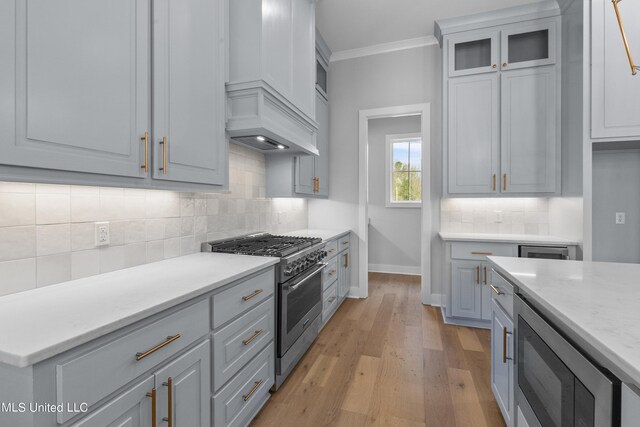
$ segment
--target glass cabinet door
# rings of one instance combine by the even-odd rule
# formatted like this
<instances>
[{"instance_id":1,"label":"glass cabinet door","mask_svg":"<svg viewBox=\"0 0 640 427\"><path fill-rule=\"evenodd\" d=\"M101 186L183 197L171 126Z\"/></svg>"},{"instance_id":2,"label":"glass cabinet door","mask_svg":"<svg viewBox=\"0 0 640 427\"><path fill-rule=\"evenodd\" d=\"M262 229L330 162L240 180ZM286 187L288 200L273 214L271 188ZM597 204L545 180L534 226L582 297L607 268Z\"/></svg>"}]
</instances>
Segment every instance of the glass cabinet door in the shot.
<instances>
[{"instance_id":1,"label":"glass cabinet door","mask_svg":"<svg viewBox=\"0 0 640 427\"><path fill-rule=\"evenodd\" d=\"M473 33L466 33L461 37L453 37L448 40L448 51L449 61L448 68L450 77L497 71L498 55L498 32L475 32Z\"/></svg>"},{"instance_id":2,"label":"glass cabinet door","mask_svg":"<svg viewBox=\"0 0 640 427\"><path fill-rule=\"evenodd\" d=\"M551 20L547 20L537 23L523 26L521 25L515 26L511 29L503 30L501 37L501 69L505 70L552 64L556 62L556 32L555 21Z\"/></svg>"}]
</instances>

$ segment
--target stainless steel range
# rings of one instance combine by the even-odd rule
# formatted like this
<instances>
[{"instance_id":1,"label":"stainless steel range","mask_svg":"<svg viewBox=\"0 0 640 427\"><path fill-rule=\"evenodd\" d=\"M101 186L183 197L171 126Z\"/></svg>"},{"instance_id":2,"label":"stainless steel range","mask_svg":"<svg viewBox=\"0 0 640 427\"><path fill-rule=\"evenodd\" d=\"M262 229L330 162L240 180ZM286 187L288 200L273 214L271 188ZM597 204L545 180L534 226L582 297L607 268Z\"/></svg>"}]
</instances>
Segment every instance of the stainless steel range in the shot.
<instances>
[{"instance_id":1,"label":"stainless steel range","mask_svg":"<svg viewBox=\"0 0 640 427\"><path fill-rule=\"evenodd\" d=\"M260 256L279 257L280 261L276 268L277 292L276 380L274 388L277 390L313 342L318 335L321 323L322 301L322 271L327 264L320 262L328 255L324 250L325 245L320 238L278 236L265 233L258 233L235 238L205 243L201 246L204 252L218 252Z\"/></svg>"}]
</instances>

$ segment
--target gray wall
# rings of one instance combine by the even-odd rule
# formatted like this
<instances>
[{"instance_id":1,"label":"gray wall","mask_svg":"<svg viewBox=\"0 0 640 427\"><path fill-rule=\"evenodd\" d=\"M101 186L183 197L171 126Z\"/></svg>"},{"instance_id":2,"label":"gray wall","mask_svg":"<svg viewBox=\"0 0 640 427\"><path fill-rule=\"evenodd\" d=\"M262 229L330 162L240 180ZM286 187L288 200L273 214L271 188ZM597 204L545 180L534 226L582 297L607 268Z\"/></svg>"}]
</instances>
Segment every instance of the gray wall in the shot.
<instances>
[{"instance_id":1,"label":"gray wall","mask_svg":"<svg viewBox=\"0 0 640 427\"><path fill-rule=\"evenodd\" d=\"M640 150L627 150L623 151L593 151L593 261L627 262L640 263ZM626 225L615 225L615 212L626 212Z\"/></svg>"},{"instance_id":2,"label":"gray wall","mask_svg":"<svg viewBox=\"0 0 640 427\"><path fill-rule=\"evenodd\" d=\"M331 63L329 85L330 113L330 200L313 200L309 202L309 227L344 227L358 231L358 114L359 110L420 103L431 103L431 193L433 222L431 235L432 249L432 293L440 293L440 268L442 252L437 234L439 228L442 168L441 133L441 52L439 46L431 45L426 47L410 49ZM357 260L362 236L358 236L352 248L352 259ZM352 268L352 288L360 288L358 268Z\"/></svg>"},{"instance_id":3,"label":"gray wall","mask_svg":"<svg viewBox=\"0 0 640 427\"><path fill-rule=\"evenodd\" d=\"M375 119L369 121L369 215L370 219L369 234L369 265L373 270L414 273L419 270L420 265L421 241L420 235L421 227L421 208L389 208L385 206L386 192L386 134L419 133L421 129L419 116L393 118ZM386 266L393 266L390 270ZM414 267L408 269L400 267Z\"/></svg>"}]
</instances>

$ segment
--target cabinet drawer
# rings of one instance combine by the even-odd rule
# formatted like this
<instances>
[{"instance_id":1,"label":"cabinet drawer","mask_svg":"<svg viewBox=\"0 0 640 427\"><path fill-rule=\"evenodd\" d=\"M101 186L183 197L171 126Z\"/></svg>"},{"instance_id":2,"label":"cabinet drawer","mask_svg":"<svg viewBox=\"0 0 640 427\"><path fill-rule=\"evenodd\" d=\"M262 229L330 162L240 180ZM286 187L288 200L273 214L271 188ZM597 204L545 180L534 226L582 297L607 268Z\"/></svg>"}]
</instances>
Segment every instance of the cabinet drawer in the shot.
<instances>
[{"instance_id":1,"label":"cabinet drawer","mask_svg":"<svg viewBox=\"0 0 640 427\"><path fill-rule=\"evenodd\" d=\"M274 314L274 298L270 298L260 305L213 335L213 356L214 390L218 390L267 344L273 342L275 321Z\"/></svg>"},{"instance_id":2,"label":"cabinet drawer","mask_svg":"<svg viewBox=\"0 0 640 427\"><path fill-rule=\"evenodd\" d=\"M336 308L338 304L338 285L337 281L334 281L327 290L323 292L323 302L322 321L326 322Z\"/></svg>"},{"instance_id":3,"label":"cabinet drawer","mask_svg":"<svg viewBox=\"0 0 640 427\"><path fill-rule=\"evenodd\" d=\"M326 266L323 272L323 291L326 291L333 281L337 280L338 274L338 269L337 258L335 257L328 261Z\"/></svg>"},{"instance_id":4,"label":"cabinet drawer","mask_svg":"<svg viewBox=\"0 0 640 427\"><path fill-rule=\"evenodd\" d=\"M328 241L325 246L325 250L328 254L327 259L331 259L331 258L336 256L338 252L338 240L334 239L335 240Z\"/></svg>"},{"instance_id":5,"label":"cabinet drawer","mask_svg":"<svg viewBox=\"0 0 640 427\"><path fill-rule=\"evenodd\" d=\"M213 397L213 426L238 426L248 424L249 418L252 417L269 396L269 390L274 382L275 364L274 345L269 345L230 382Z\"/></svg>"},{"instance_id":6,"label":"cabinet drawer","mask_svg":"<svg viewBox=\"0 0 640 427\"><path fill-rule=\"evenodd\" d=\"M451 259L459 259L485 261L487 256L516 256L516 245L501 243L466 242L460 243L456 242L451 244Z\"/></svg>"},{"instance_id":7,"label":"cabinet drawer","mask_svg":"<svg viewBox=\"0 0 640 427\"><path fill-rule=\"evenodd\" d=\"M491 276L491 283L492 289L491 296L505 311L513 319L513 307L514 289L512 285L496 271L492 269Z\"/></svg>"},{"instance_id":8,"label":"cabinet drawer","mask_svg":"<svg viewBox=\"0 0 640 427\"><path fill-rule=\"evenodd\" d=\"M209 301L204 300L130 333L107 344L80 356L56 365L57 403L74 402L86 402L90 406L165 360L169 358L209 332ZM58 422L63 423L75 415L62 411L58 416ZM171 342L168 337L179 337Z\"/></svg>"},{"instance_id":9,"label":"cabinet drawer","mask_svg":"<svg viewBox=\"0 0 640 427\"><path fill-rule=\"evenodd\" d=\"M350 247L350 234L347 234L337 239L338 245L338 252L341 252L346 249Z\"/></svg>"},{"instance_id":10,"label":"cabinet drawer","mask_svg":"<svg viewBox=\"0 0 640 427\"><path fill-rule=\"evenodd\" d=\"M213 296L213 316L212 320L214 330L238 315L256 306L273 295L275 288L275 274L272 267L266 271L224 291Z\"/></svg>"}]
</instances>

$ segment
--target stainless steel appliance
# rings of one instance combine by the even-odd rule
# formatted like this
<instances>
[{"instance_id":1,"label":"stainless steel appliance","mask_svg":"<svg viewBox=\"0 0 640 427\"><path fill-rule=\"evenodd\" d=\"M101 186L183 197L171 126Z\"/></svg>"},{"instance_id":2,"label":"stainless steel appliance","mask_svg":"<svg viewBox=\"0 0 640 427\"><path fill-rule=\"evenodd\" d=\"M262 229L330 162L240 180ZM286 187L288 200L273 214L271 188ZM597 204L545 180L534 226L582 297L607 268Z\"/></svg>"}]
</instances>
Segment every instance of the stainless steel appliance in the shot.
<instances>
[{"instance_id":1,"label":"stainless steel appliance","mask_svg":"<svg viewBox=\"0 0 640 427\"><path fill-rule=\"evenodd\" d=\"M569 248L566 246L542 246L520 245L519 248L519 257L527 258L550 259L554 259L565 260L569 259Z\"/></svg>"},{"instance_id":2,"label":"stainless steel appliance","mask_svg":"<svg viewBox=\"0 0 640 427\"><path fill-rule=\"evenodd\" d=\"M316 338L320 330L322 306L322 271L327 264L320 262L328 255L324 250L325 245L320 238L277 236L266 233L257 233L226 240L204 243L201 249L206 252L219 252L249 255L279 257L280 261L276 268L277 291L276 360L276 380L274 388L277 390Z\"/></svg>"},{"instance_id":3,"label":"stainless steel appliance","mask_svg":"<svg viewBox=\"0 0 640 427\"><path fill-rule=\"evenodd\" d=\"M594 364L554 328L527 300L526 295L516 294L514 298L514 311L516 322L516 355L515 366L517 382L516 393L516 403L522 412L529 426L554 427L578 426L583 427L603 427L618 426L620 409L619 402L620 382L612 375Z\"/></svg>"}]
</instances>

